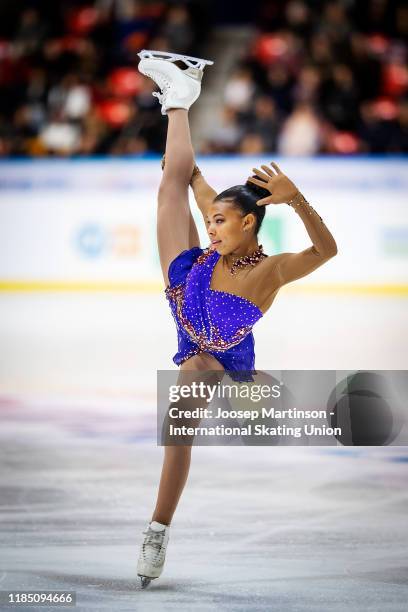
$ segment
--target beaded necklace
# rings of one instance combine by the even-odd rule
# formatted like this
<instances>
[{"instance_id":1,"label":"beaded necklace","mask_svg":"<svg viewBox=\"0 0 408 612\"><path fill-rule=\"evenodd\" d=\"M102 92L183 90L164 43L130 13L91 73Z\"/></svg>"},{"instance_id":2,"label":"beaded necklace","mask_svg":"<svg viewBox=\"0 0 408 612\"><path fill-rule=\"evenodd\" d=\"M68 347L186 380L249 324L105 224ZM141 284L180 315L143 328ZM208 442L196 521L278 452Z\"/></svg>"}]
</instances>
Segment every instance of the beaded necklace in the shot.
<instances>
[{"instance_id":1,"label":"beaded necklace","mask_svg":"<svg viewBox=\"0 0 408 612\"><path fill-rule=\"evenodd\" d=\"M259 245L258 249L251 254L240 257L234 261L229 271L231 275L235 275L237 270L245 267L249 265L253 266L253 267L257 265L260 261L268 256L263 252L263 246Z\"/></svg>"}]
</instances>

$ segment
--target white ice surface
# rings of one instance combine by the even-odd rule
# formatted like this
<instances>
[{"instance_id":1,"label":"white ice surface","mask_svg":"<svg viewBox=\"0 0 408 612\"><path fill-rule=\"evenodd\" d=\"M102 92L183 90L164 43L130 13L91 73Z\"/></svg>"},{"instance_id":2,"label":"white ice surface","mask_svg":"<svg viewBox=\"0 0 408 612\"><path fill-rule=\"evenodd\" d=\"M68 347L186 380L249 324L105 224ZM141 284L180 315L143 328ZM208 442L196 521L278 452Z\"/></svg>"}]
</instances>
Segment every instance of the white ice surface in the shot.
<instances>
[{"instance_id":1,"label":"white ice surface","mask_svg":"<svg viewBox=\"0 0 408 612\"><path fill-rule=\"evenodd\" d=\"M283 611L405 611L408 597L407 452L402 448L195 447L190 475L173 523L164 574L145 591L140 591L135 572L141 533L154 505L163 451L154 444L156 369L172 369L171 357L175 351L175 329L164 298L157 296L63 295L2 295L0 305L1 366L0 371L0 493L0 589L69 589L77 591L77 610L156 612L160 610ZM282 295L255 329L258 369L407 369L406 334L408 313L404 299Z\"/></svg>"}]
</instances>

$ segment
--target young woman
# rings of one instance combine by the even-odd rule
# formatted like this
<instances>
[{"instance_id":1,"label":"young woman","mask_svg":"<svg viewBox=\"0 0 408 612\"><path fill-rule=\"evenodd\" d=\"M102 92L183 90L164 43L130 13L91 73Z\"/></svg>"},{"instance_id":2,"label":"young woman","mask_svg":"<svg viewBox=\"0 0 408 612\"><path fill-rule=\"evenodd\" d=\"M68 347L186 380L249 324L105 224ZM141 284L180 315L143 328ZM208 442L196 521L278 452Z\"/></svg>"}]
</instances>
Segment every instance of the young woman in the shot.
<instances>
[{"instance_id":1,"label":"young woman","mask_svg":"<svg viewBox=\"0 0 408 612\"><path fill-rule=\"evenodd\" d=\"M253 170L254 176L249 177L245 185L236 186L217 194L207 183L195 165L188 120L188 109L199 96L204 66L213 62L183 56L151 51L142 51L138 70L154 80L161 90L161 94L156 94L162 106L162 113L169 116L164 169L158 195L157 233L160 260L168 299L178 330L178 351L173 360L180 368L180 377L194 376L194 372L214 371L227 372L233 379L242 380L242 372L254 371L254 345L252 326L269 310L281 286L309 274L338 253L335 241L321 218L276 163ZM146 531L138 563L138 571L143 587L162 574L171 521L188 475L192 445L166 447L156 506ZM287 203L301 219L313 244L304 251L267 256L258 242L257 235L264 217L266 205ZM190 183L204 220L211 245L206 249L200 249L198 233L189 207L188 192Z\"/></svg>"}]
</instances>

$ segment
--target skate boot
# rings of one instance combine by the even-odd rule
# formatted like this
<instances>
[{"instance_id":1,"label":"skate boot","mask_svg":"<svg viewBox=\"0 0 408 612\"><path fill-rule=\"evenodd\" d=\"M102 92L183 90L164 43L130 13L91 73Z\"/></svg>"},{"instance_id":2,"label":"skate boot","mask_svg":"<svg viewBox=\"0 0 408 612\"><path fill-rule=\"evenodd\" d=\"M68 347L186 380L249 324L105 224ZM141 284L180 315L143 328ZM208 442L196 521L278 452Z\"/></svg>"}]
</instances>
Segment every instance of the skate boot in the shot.
<instances>
[{"instance_id":1,"label":"skate boot","mask_svg":"<svg viewBox=\"0 0 408 612\"><path fill-rule=\"evenodd\" d=\"M212 65L213 61L176 54L157 51L143 50L138 54L141 59L138 68L141 73L149 77L157 84L162 93L154 92L152 95L158 98L162 107L161 111L164 116L169 109L179 108L188 110L200 94L203 72L205 65ZM186 68L184 71L174 64L178 61L185 64Z\"/></svg>"},{"instance_id":2,"label":"skate boot","mask_svg":"<svg viewBox=\"0 0 408 612\"><path fill-rule=\"evenodd\" d=\"M165 561L166 549L169 537L169 526L160 523L156 521L152 521L144 532L145 538L142 545L138 562L137 573L141 580L141 584L142 588L146 588L153 579L157 578L161 575Z\"/></svg>"}]
</instances>

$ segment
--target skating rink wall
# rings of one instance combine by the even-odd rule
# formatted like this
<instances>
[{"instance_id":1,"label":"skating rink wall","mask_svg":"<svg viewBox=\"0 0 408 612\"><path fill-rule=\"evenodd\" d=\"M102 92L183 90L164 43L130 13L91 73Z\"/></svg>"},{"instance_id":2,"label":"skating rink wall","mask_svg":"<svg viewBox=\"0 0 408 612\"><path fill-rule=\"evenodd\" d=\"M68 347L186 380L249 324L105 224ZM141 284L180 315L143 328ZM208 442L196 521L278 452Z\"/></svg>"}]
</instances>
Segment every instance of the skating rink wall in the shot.
<instances>
[{"instance_id":1,"label":"skating rink wall","mask_svg":"<svg viewBox=\"0 0 408 612\"><path fill-rule=\"evenodd\" d=\"M162 287L155 235L156 197L161 171L158 159L134 160L36 161L1 162L0 167L0 289L33 289L47 287L51 289L101 289L143 291L159 291ZM278 159L287 175L293 179L322 217L335 236L339 252L337 257L292 287L363 291L374 285L379 292L403 291L407 288L408 234L407 192L408 186L406 159ZM309 247L310 241L301 221L287 205L269 205L260 237L266 252L296 251ZM218 191L244 182L254 166L270 162L269 158L222 157L198 160L207 181ZM191 195L192 210L200 232L201 246L207 246L208 242L202 218Z\"/></svg>"}]
</instances>

